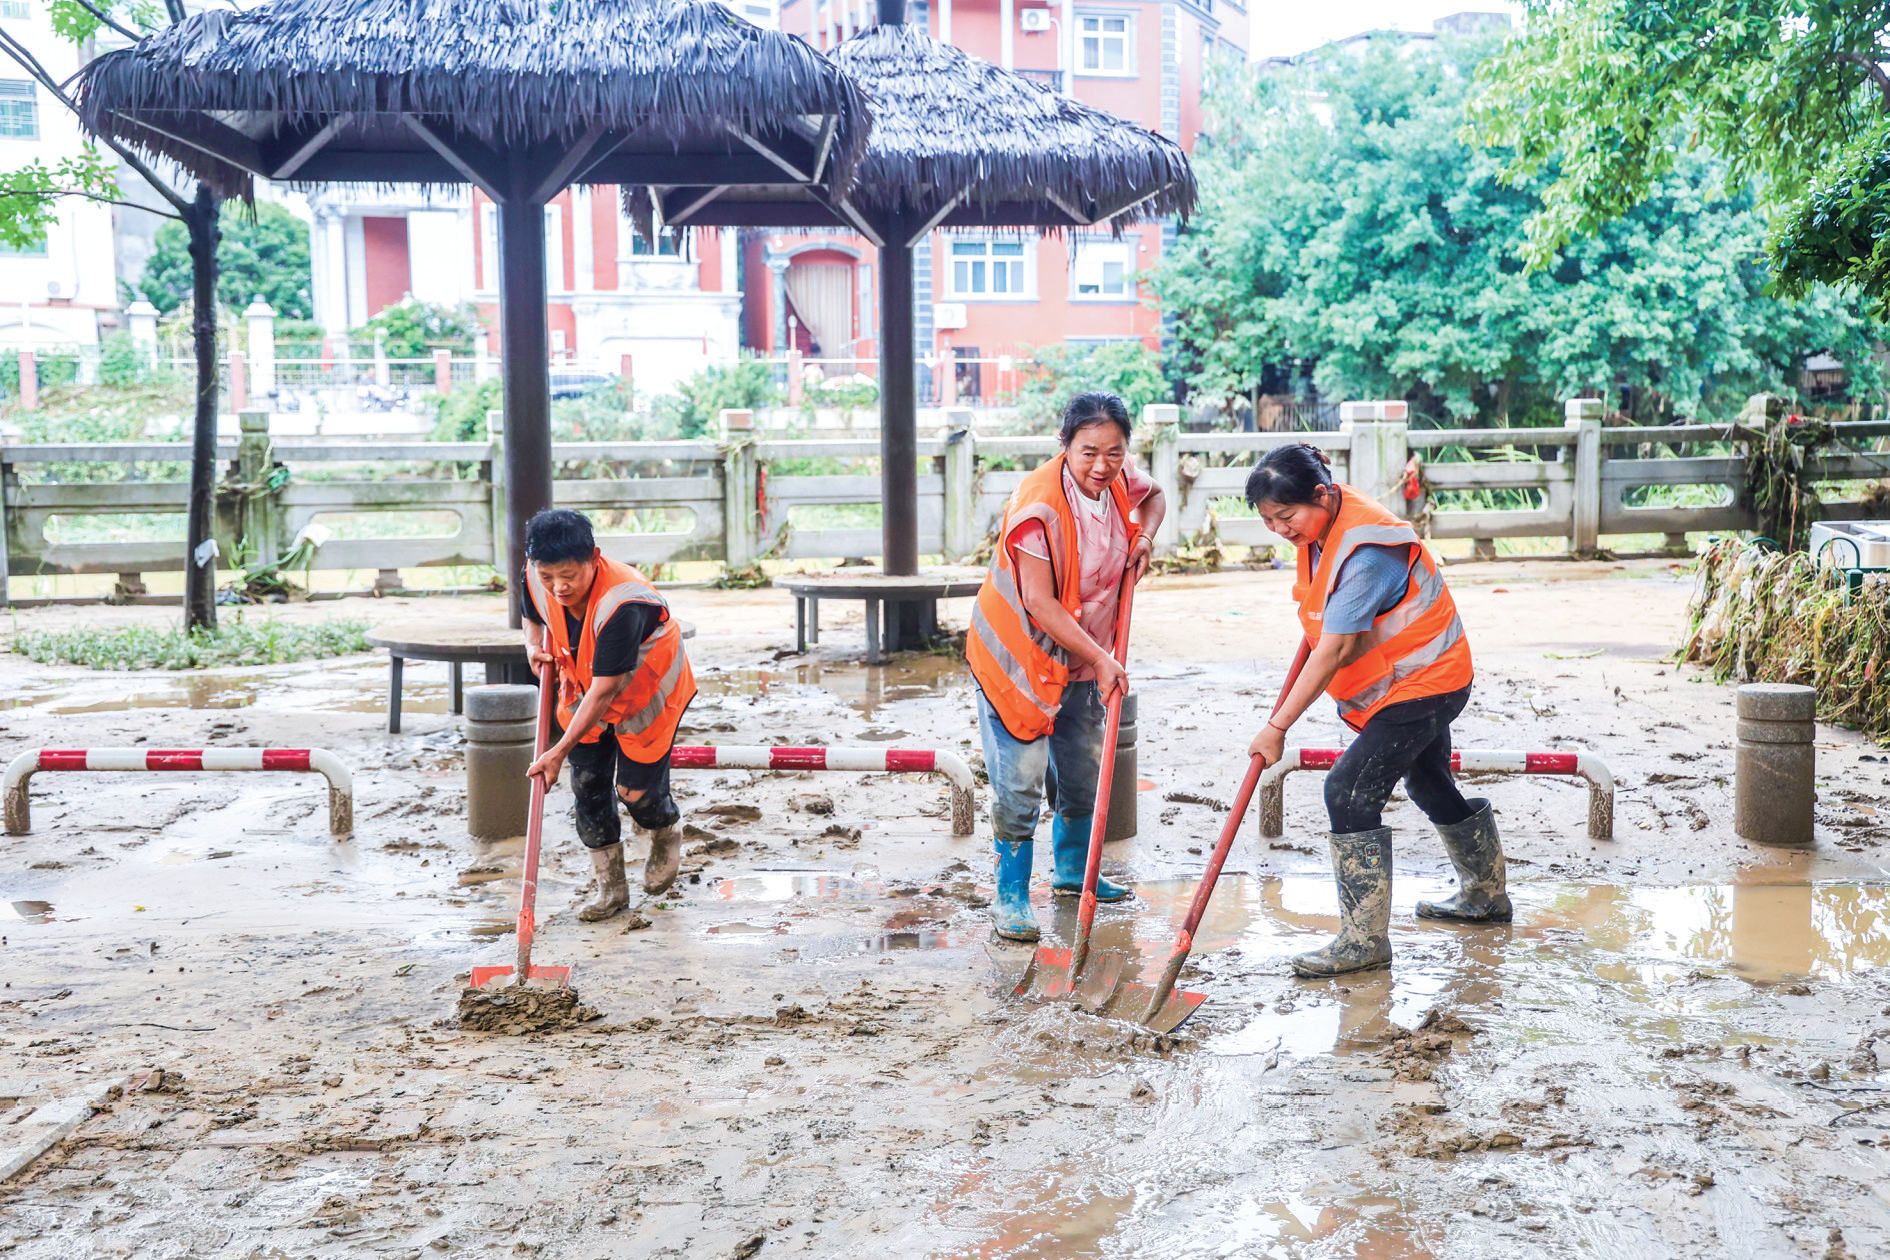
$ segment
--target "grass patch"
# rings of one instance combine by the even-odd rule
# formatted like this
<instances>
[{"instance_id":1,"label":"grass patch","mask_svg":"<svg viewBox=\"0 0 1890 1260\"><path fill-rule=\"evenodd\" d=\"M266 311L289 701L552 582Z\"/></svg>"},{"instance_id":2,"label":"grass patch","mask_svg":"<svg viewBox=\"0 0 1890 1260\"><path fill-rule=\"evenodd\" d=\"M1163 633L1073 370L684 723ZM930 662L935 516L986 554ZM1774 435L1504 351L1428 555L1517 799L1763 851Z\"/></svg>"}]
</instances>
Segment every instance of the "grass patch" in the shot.
<instances>
[{"instance_id":1,"label":"grass patch","mask_svg":"<svg viewBox=\"0 0 1890 1260\"><path fill-rule=\"evenodd\" d=\"M240 612L213 631L187 632L177 625L163 627L125 626L107 629L27 630L15 633L10 650L41 664L74 664L101 670L195 669L237 665L269 665L367 652L366 621L337 618L304 624L265 619L251 623Z\"/></svg>"}]
</instances>

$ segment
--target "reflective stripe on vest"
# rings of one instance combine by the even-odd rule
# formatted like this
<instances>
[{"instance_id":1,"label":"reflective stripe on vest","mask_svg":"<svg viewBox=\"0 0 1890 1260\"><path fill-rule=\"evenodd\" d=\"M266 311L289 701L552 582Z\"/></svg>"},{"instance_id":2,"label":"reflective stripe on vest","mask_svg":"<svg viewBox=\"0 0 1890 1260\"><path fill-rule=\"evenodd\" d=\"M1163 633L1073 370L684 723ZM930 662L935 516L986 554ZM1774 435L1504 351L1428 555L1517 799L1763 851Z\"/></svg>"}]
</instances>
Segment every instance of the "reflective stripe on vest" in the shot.
<instances>
[{"instance_id":1,"label":"reflective stripe on vest","mask_svg":"<svg viewBox=\"0 0 1890 1260\"><path fill-rule=\"evenodd\" d=\"M1314 640L1322 633L1324 607L1339 578L1346 560L1361 546L1408 546L1407 592L1393 608L1377 616L1360 638L1366 651L1338 671L1327 690L1347 724L1358 730L1384 705L1455 691L1471 684L1474 672L1463 626L1437 564L1412 527L1351 486L1337 486L1342 498L1336 534L1322 551L1317 571L1312 568L1309 548L1301 549L1296 598L1300 599L1302 627Z\"/></svg>"},{"instance_id":2,"label":"reflective stripe on vest","mask_svg":"<svg viewBox=\"0 0 1890 1260\"><path fill-rule=\"evenodd\" d=\"M980 688L1012 736L1032 741L1052 731L1070 671L1065 650L1031 619L1023 602L1012 541L1015 531L1027 521L1039 521L1048 539L1057 598L1074 619L1080 613L1080 559L1077 554L1075 516L1064 488L1064 457L1059 455L1025 476L1007 505L989 570L974 607L966 648L967 662ZM1109 487L1122 520L1135 532L1120 477Z\"/></svg>"}]
</instances>

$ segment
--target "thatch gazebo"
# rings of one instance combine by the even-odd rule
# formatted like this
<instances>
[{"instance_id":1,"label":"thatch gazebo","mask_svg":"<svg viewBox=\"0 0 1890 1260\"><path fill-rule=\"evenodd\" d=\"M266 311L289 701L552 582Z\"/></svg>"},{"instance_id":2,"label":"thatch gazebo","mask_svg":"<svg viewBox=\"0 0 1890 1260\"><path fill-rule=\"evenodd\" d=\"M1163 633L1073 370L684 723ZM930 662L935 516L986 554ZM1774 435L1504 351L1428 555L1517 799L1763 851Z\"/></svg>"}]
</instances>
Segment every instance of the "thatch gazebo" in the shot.
<instances>
[{"instance_id":1,"label":"thatch gazebo","mask_svg":"<svg viewBox=\"0 0 1890 1260\"><path fill-rule=\"evenodd\" d=\"M880 23L840 45L834 59L871 97L874 120L858 180L849 192L813 188L672 186L625 189L626 208L674 226L844 227L867 237L881 252L880 370L884 570L889 576L918 573L916 401L912 252L935 227L1016 227L1043 231L1109 228L1191 212L1197 194L1188 158L1176 142L938 41L920 27L904 25L905 0L879 0ZM915 604L888 618L888 648L914 645L924 614Z\"/></svg>"},{"instance_id":2,"label":"thatch gazebo","mask_svg":"<svg viewBox=\"0 0 1890 1260\"><path fill-rule=\"evenodd\" d=\"M863 95L835 64L797 39L756 27L709 0L277 0L246 12L206 11L87 66L77 89L85 126L147 153L174 161L223 197L249 197L254 176L293 183L475 185L498 203L508 559L515 625L525 520L552 500L543 206L569 184L791 186L825 199L848 192L871 120Z\"/></svg>"}]
</instances>

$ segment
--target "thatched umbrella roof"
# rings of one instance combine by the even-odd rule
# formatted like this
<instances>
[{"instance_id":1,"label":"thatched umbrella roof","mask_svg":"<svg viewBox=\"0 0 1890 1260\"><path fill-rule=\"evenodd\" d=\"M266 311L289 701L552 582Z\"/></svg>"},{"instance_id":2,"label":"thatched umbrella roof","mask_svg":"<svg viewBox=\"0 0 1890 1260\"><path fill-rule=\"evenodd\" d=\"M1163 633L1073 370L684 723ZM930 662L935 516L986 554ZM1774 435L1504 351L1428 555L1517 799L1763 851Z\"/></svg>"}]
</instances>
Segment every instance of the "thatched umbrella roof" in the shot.
<instances>
[{"instance_id":1,"label":"thatched umbrella roof","mask_svg":"<svg viewBox=\"0 0 1890 1260\"><path fill-rule=\"evenodd\" d=\"M936 40L919 26L881 23L842 43L833 58L871 97L874 121L856 186L842 200L800 190L728 188L704 202L705 189L665 189L662 200L667 222L704 225L792 226L871 226L888 214L915 218L929 226L1007 226L1061 228L1189 216L1196 198L1195 178L1185 153L1175 141ZM643 214L644 194L627 190L627 207Z\"/></svg>"},{"instance_id":2,"label":"thatched umbrella roof","mask_svg":"<svg viewBox=\"0 0 1890 1260\"><path fill-rule=\"evenodd\" d=\"M797 39L755 27L710 0L279 0L242 13L211 9L88 65L77 90L86 126L177 162L224 195L247 194L252 173L295 182L468 183L465 155L535 146L584 149L583 182L608 183L692 175L714 180L751 175L758 182L846 182L871 122L862 94L830 61ZM723 158L678 172L675 157Z\"/></svg>"}]
</instances>

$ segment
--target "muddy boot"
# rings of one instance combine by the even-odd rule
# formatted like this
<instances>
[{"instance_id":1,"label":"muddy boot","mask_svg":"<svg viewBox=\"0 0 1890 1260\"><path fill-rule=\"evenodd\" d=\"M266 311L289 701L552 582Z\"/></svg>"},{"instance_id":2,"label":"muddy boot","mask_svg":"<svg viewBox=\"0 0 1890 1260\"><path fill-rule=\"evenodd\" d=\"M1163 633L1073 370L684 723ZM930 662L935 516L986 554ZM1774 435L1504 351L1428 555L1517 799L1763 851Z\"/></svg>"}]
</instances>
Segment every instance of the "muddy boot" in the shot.
<instances>
[{"instance_id":1,"label":"muddy boot","mask_svg":"<svg viewBox=\"0 0 1890 1260\"><path fill-rule=\"evenodd\" d=\"M1052 815L1052 837L1054 865L1053 894L1059 896L1080 896L1086 871L1091 825L1091 815L1068 821L1060 815ZM1099 873L1096 894L1098 902L1116 902L1132 896L1131 889L1104 879Z\"/></svg>"},{"instance_id":2,"label":"muddy boot","mask_svg":"<svg viewBox=\"0 0 1890 1260\"><path fill-rule=\"evenodd\" d=\"M1391 882L1391 829L1383 827L1371 831L1330 835L1330 844L1342 919L1338 936L1327 947L1294 957L1290 962L1296 974L1309 977L1323 977L1388 966L1392 957L1388 934Z\"/></svg>"},{"instance_id":3,"label":"muddy boot","mask_svg":"<svg viewBox=\"0 0 1890 1260\"><path fill-rule=\"evenodd\" d=\"M680 826L675 823L650 831L650 851L644 868L643 885L646 893L654 895L666 891L673 883L679 871L682 834Z\"/></svg>"},{"instance_id":4,"label":"muddy boot","mask_svg":"<svg viewBox=\"0 0 1890 1260\"><path fill-rule=\"evenodd\" d=\"M1506 864L1493 811L1488 800L1479 797L1468 802L1475 812L1459 823L1437 827L1459 878L1460 892L1445 902L1418 901L1416 911L1418 917L1476 922L1508 922L1512 917L1512 905L1506 893Z\"/></svg>"},{"instance_id":5,"label":"muddy boot","mask_svg":"<svg viewBox=\"0 0 1890 1260\"><path fill-rule=\"evenodd\" d=\"M1029 899L1029 884L1033 860L1033 840L1008 841L995 839L996 861L996 895L992 908L993 925L998 936L1008 940L1031 942L1038 941L1040 934Z\"/></svg>"},{"instance_id":6,"label":"muddy boot","mask_svg":"<svg viewBox=\"0 0 1890 1260\"><path fill-rule=\"evenodd\" d=\"M629 895L625 873L622 843L616 843L605 847L589 849L589 853L598 877L599 895L597 900L578 910L578 918L586 922L607 919L619 913L628 905Z\"/></svg>"}]
</instances>

